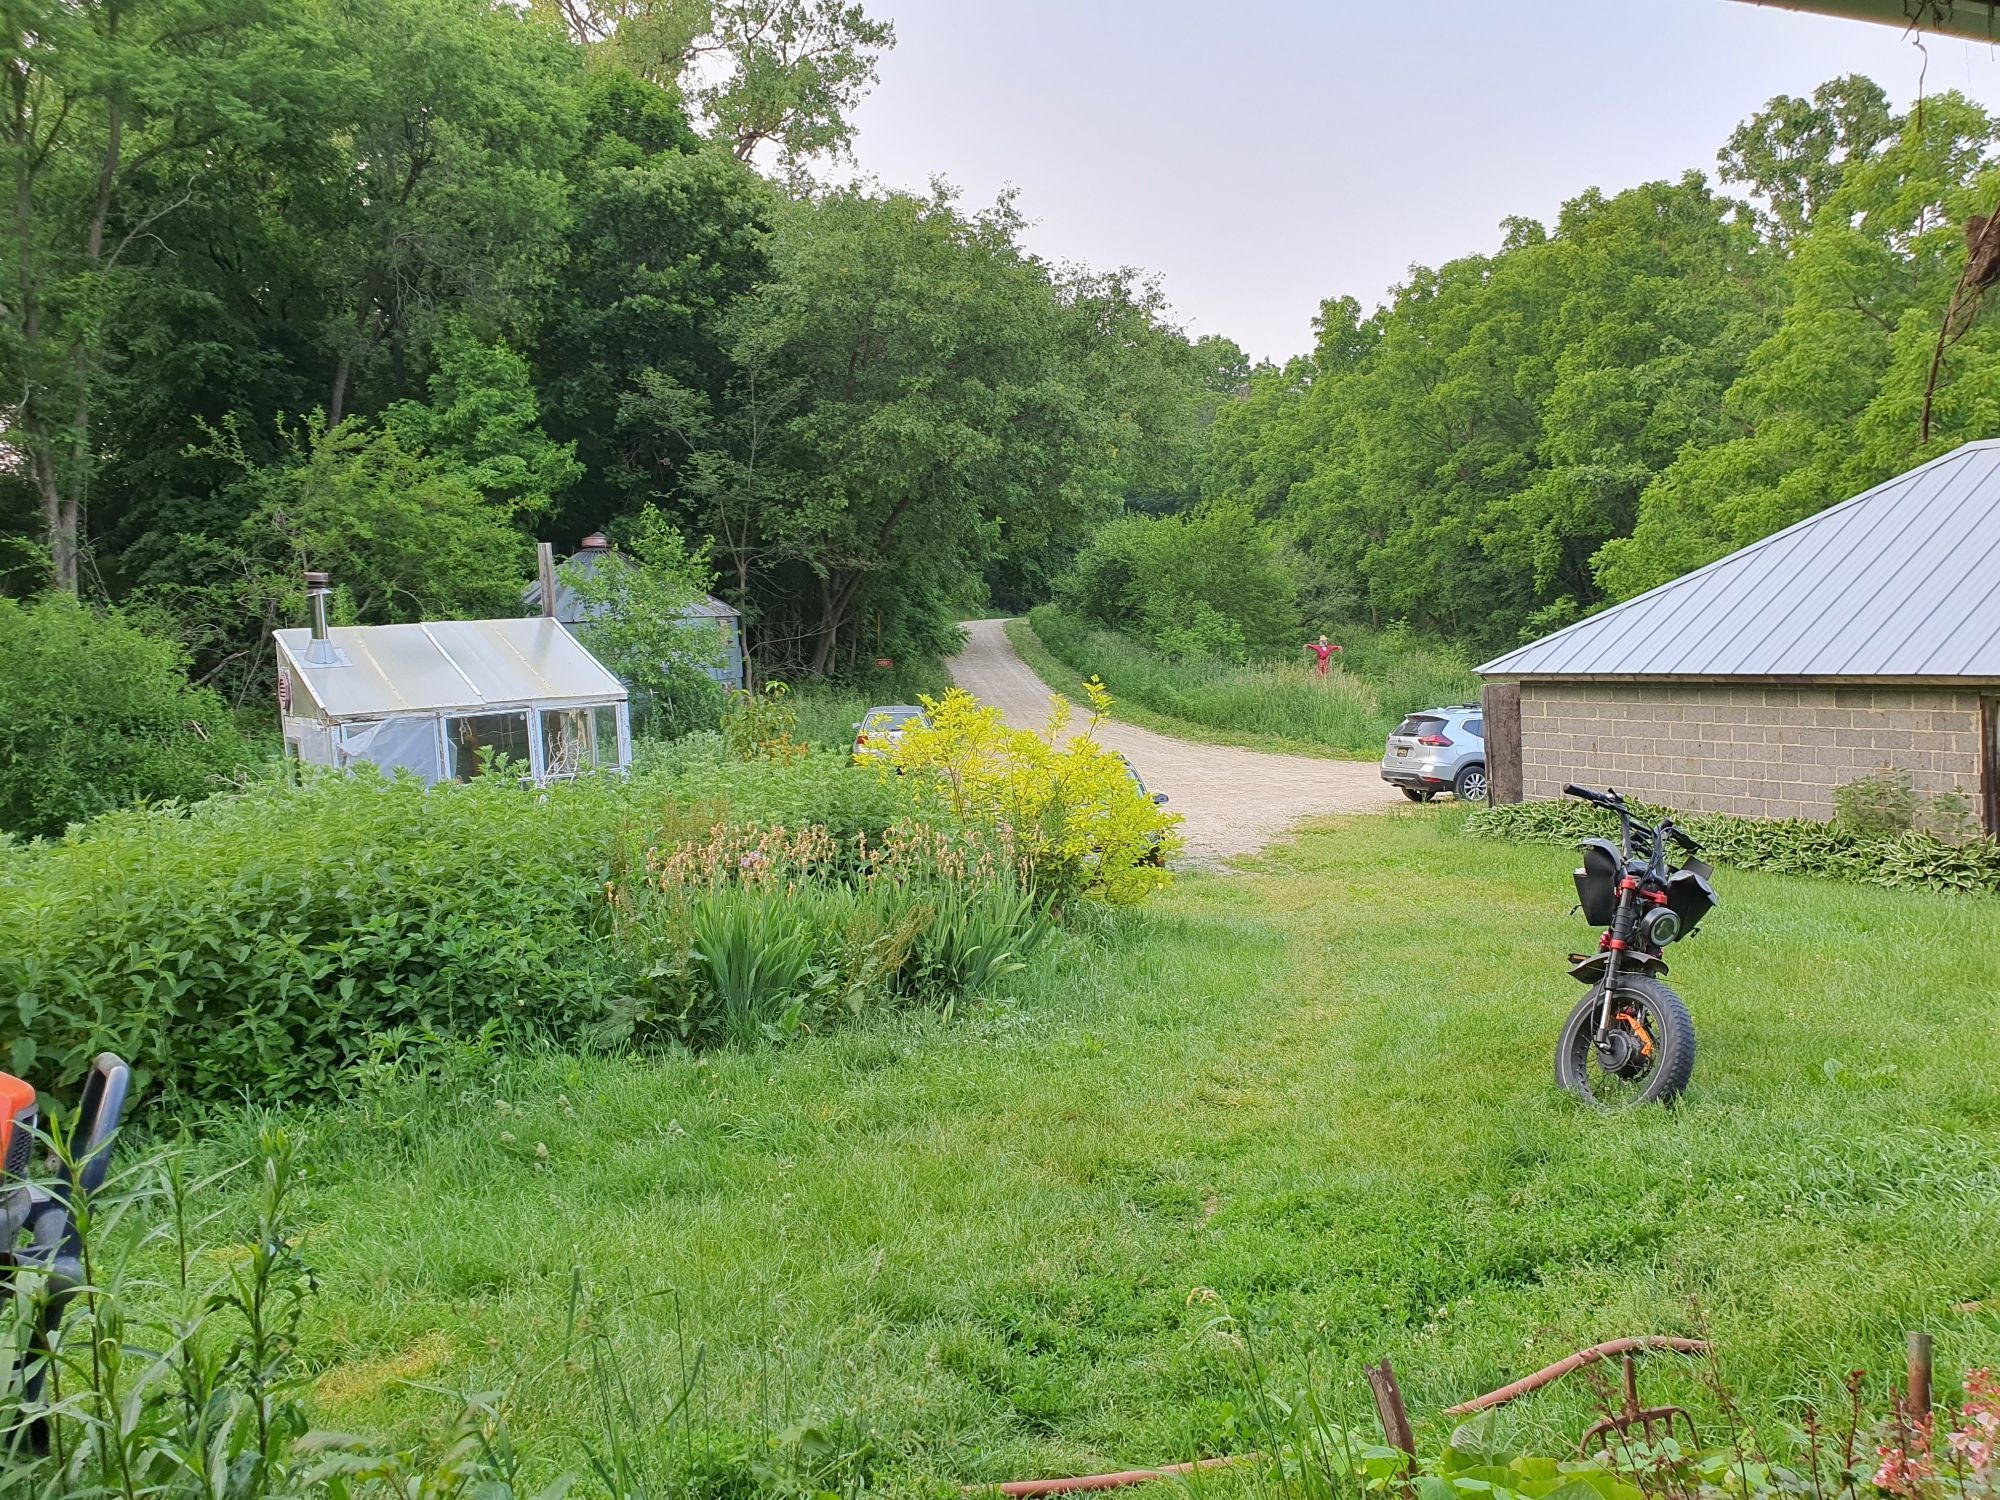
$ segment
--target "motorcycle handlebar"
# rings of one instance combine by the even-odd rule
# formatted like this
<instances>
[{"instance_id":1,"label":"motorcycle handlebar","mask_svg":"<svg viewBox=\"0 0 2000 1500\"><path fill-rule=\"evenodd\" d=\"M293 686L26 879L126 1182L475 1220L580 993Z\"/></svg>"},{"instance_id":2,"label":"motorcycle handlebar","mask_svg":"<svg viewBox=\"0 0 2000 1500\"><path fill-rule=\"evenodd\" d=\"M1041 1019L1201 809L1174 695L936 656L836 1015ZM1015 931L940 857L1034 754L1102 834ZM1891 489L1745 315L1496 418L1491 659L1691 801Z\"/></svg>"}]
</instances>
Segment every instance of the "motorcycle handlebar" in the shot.
<instances>
[{"instance_id":1,"label":"motorcycle handlebar","mask_svg":"<svg viewBox=\"0 0 2000 1500\"><path fill-rule=\"evenodd\" d=\"M1587 801L1608 808L1617 809L1623 806L1622 799L1618 798L1615 793L1600 793L1591 789L1572 784L1565 784L1562 789L1562 795Z\"/></svg>"}]
</instances>

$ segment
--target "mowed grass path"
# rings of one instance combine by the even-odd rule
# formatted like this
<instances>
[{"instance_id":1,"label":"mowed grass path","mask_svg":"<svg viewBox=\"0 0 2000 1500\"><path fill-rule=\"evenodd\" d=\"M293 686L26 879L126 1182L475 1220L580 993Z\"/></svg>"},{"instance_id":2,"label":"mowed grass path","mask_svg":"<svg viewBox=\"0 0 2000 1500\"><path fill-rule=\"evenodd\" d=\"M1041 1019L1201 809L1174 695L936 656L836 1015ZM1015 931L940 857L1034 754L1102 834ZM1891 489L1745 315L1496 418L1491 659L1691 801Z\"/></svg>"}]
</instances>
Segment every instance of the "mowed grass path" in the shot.
<instances>
[{"instance_id":1,"label":"mowed grass path","mask_svg":"<svg viewBox=\"0 0 2000 1500\"><path fill-rule=\"evenodd\" d=\"M446 1420L452 1403L432 1388L510 1390L515 1433L555 1464L599 1423L590 1381L566 1334L573 1267L639 1410L658 1415L696 1345L705 1351L695 1420L754 1435L806 1421L875 1431L878 1484L998 1479L1165 1461L1238 1445L1243 1334L1286 1387L1302 1382L1305 1352L1348 1403L1362 1362L1390 1355L1432 1447L1450 1430L1437 1410L1604 1336L1708 1331L1743 1410L1770 1435L1803 1398L1832 1401L1848 1368L1892 1369L1906 1326L1935 1331L1941 1372L2000 1359L2000 989L1992 941L2000 905L1723 871L1723 908L1673 966L1700 1028L1695 1088L1682 1107L1605 1120L1556 1097L1549 1075L1554 1035L1578 992L1561 955L1584 941L1561 850L1472 843L1438 810L1328 824L1240 875L1190 878L1154 907L1056 955L1016 992L971 1016L859 1028L782 1050L690 1060L548 1060L499 1064L490 1078L395 1093L317 1125L306 1250L322 1281L309 1344L325 1363L320 1414L338 1428L415 1436ZM1523 1436L1558 1450L1585 1426L1589 1391L1574 1383L1509 1410ZM1643 1389L1715 1411L1695 1371L1658 1362Z\"/></svg>"}]
</instances>

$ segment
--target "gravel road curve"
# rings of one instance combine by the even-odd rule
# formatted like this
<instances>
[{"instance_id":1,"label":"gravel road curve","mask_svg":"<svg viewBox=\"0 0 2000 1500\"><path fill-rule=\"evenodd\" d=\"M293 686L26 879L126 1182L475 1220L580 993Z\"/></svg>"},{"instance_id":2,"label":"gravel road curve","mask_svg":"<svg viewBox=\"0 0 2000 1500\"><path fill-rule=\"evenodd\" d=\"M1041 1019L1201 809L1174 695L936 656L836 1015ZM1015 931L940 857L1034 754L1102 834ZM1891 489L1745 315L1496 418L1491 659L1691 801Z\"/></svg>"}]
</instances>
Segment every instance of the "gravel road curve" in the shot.
<instances>
[{"instance_id":1,"label":"gravel road curve","mask_svg":"<svg viewBox=\"0 0 2000 1500\"><path fill-rule=\"evenodd\" d=\"M1252 853L1285 836L1302 819L1325 814L1379 811L1405 805L1400 793L1381 780L1374 762L1327 760L1191 742L1112 720L1099 729L1100 742L1127 755L1150 789L1169 793L1169 808L1184 816L1185 864L1213 866L1233 856ZM968 647L948 664L954 683L1001 710L1014 727L1041 728L1046 724L1050 691L1012 648L1000 619L968 622Z\"/></svg>"}]
</instances>

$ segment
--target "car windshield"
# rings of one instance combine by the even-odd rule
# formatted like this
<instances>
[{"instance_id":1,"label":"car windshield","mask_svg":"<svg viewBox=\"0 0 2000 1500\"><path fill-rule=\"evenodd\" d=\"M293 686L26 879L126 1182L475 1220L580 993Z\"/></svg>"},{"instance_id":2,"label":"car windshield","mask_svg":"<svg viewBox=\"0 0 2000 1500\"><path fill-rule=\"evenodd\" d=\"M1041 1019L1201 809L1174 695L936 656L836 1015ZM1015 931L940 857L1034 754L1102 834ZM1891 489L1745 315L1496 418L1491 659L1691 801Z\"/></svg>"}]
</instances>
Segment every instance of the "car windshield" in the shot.
<instances>
[{"instance_id":1,"label":"car windshield","mask_svg":"<svg viewBox=\"0 0 2000 1500\"><path fill-rule=\"evenodd\" d=\"M871 731L881 732L901 729L910 722L922 719L922 710L916 707L899 706L895 707L879 707L870 710L863 720L863 727Z\"/></svg>"}]
</instances>

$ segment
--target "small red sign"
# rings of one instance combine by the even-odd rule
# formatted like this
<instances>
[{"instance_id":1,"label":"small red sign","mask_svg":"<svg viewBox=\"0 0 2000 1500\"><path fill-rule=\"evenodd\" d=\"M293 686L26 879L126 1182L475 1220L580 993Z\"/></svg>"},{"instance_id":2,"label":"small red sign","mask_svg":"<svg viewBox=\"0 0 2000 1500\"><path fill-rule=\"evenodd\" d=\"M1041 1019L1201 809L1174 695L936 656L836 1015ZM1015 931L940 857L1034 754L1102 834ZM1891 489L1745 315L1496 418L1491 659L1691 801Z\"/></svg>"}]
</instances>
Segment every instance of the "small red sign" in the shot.
<instances>
[{"instance_id":1,"label":"small red sign","mask_svg":"<svg viewBox=\"0 0 2000 1500\"><path fill-rule=\"evenodd\" d=\"M281 714L289 714L292 700L292 686L288 671L281 662L278 671L277 693Z\"/></svg>"}]
</instances>

